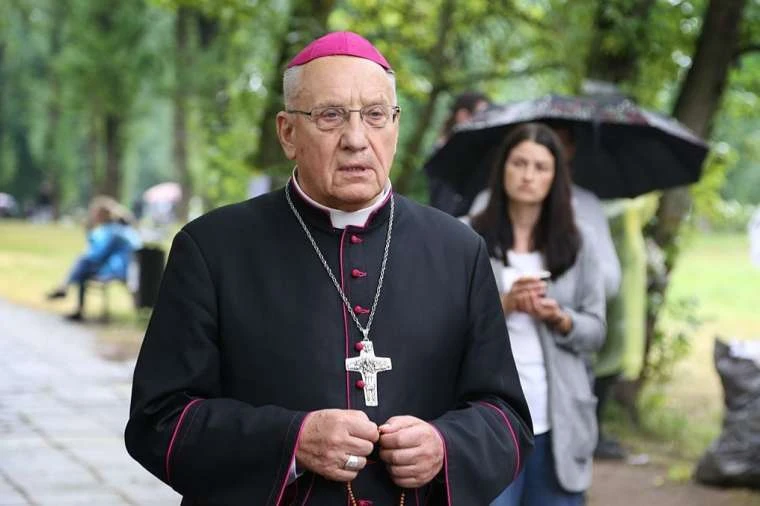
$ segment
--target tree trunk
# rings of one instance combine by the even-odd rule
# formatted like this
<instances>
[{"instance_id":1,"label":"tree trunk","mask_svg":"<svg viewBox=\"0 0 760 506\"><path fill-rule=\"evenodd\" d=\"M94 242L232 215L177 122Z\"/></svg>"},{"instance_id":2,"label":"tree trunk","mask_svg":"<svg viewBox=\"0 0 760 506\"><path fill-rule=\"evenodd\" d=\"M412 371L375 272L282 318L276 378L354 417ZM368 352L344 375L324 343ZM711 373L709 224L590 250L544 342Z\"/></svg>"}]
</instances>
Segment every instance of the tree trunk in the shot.
<instances>
[{"instance_id":1,"label":"tree trunk","mask_svg":"<svg viewBox=\"0 0 760 506\"><path fill-rule=\"evenodd\" d=\"M284 35L278 51L277 66L271 77L267 87L267 103L264 114L261 118L259 130L260 134L257 152L254 160L255 168L269 173L276 170L287 171L289 166L284 156L276 134L275 119L277 114L283 107L282 84L282 74L287 63L296 53L300 49L313 39L325 33L327 29L327 19L335 4L335 0L303 0L296 2L288 22L288 26Z\"/></svg>"},{"instance_id":2,"label":"tree trunk","mask_svg":"<svg viewBox=\"0 0 760 506\"><path fill-rule=\"evenodd\" d=\"M121 137L122 131L123 119L113 113L108 113L105 118L106 167L105 175L102 187L102 193L118 200L120 199L122 174L121 173L122 141Z\"/></svg>"},{"instance_id":3,"label":"tree trunk","mask_svg":"<svg viewBox=\"0 0 760 506\"><path fill-rule=\"evenodd\" d=\"M33 204L42 178L39 160L35 159L32 147L32 108L33 92L23 81L24 73L16 75L6 72L6 87L3 91L8 99L6 117L8 124L8 140L15 157L15 171L10 185L11 191L19 201L22 207L28 207L23 211L30 211L29 204ZM21 17L22 31L26 36L19 43L29 45L32 31L30 18L31 10L24 9Z\"/></svg>"},{"instance_id":4,"label":"tree trunk","mask_svg":"<svg viewBox=\"0 0 760 506\"><path fill-rule=\"evenodd\" d=\"M100 135L99 120L100 116L96 111L97 105L90 114L90 123L87 135L87 142L86 151L89 182L86 193L87 201L89 201L96 193L100 192L101 183L100 158Z\"/></svg>"},{"instance_id":5,"label":"tree trunk","mask_svg":"<svg viewBox=\"0 0 760 506\"><path fill-rule=\"evenodd\" d=\"M449 33L452 29L454 12L456 7L454 0L444 0L439 12L438 28L436 45L430 57L434 75L431 76L432 88L422 109L417 118L415 129L408 139L403 151L403 157L399 162L399 172L394 183L394 190L402 194L408 193L411 188L411 182L416 171L421 169L423 139L430 126L439 95L444 88L443 83L444 79L443 72L446 67L444 54Z\"/></svg>"},{"instance_id":6,"label":"tree trunk","mask_svg":"<svg viewBox=\"0 0 760 506\"><path fill-rule=\"evenodd\" d=\"M609 2L599 2L595 16L594 25L595 29L586 63L586 79L619 86L634 83L639 79L641 55L647 49L639 42L646 37L645 31L655 0L637 0L632 2L613 0ZM634 424L638 424L639 419L637 405L639 385L635 381L621 380L614 386L614 395ZM607 44L607 39L612 37L617 38L625 37L623 41L613 45ZM633 26L633 30L625 29L622 25ZM615 52L610 52L609 47L617 47ZM640 315L632 315L633 319Z\"/></svg>"},{"instance_id":7,"label":"tree trunk","mask_svg":"<svg viewBox=\"0 0 760 506\"><path fill-rule=\"evenodd\" d=\"M639 72L639 62L643 46L638 42L645 36L647 22L656 0L612 0L599 2L595 16L595 30L587 62L587 78L618 84L637 81ZM612 36L621 37L620 32L630 34L630 39L620 46L622 50L612 53L607 50L608 45L604 43L605 39ZM634 26L632 31L623 31L620 26L621 22Z\"/></svg>"},{"instance_id":8,"label":"tree trunk","mask_svg":"<svg viewBox=\"0 0 760 506\"><path fill-rule=\"evenodd\" d=\"M61 163L57 146L57 137L61 114L61 86L58 71L53 67L62 49L61 37L64 24L63 21L68 11L68 0L59 0L55 3L54 18L58 21L53 24L50 41L50 49L49 60L53 64L49 64L47 70L50 89L50 96L47 108L47 125L43 145L43 158L48 181L51 187L51 202L53 209L53 215L56 220L60 213L61 176Z\"/></svg>"},{"instance_id":9,"label":"tree trunk","mask_svg":"<svg viewBox=\"0 0 760 506\"><path fill-rule=\"evenodd\" d=\"M704 18L704 24L689 71L685 79L674 108L673 115L700 136L707 139L710 132L711 122L718 108L725 88L735 52L739 49L740 27L742 15L746 0L711 0ZM654 231L654 238L658 245L668 253L667 266L669 272L672 268L677 254L673 247L683 219L691 204L691 198L686 187L665 192L661 199L657 214L657 224Z\"/></svg>"},{"instance_id":10,"label":"tree trunk","mask_svg":"<svg viewBox=\"0 0 760 506\"><path fill-rule=\"evenodd\" d=\"M730 67L735 62L733 56L739 48L740 28L743 11L748 0L711 0L703 18L703 26L692 60L692 64L682 85L673 113L675 117L703 138L709 138L712 121L718 108L727 83ZM665 282L654 287L649 296L664 297L669 283L669 276L675 265L679 254L677 239L683 221L691 205L691 197L687 187L665 191L660 200L652 235L658 246L666 253L666 273ZM651 349L661 306L651 306L647 320L646 349ZM640 382L645 381L649 362L646 357Z\"/></svg>"},{"instance_id":11,"label":"tree trunk","mask_svg":"<svg viewBox=\"0 0 760 506\"><path fill-rule=\"evenodd\" d=\"M6 81L5 78L4 57L5 53L5 42L0 38L0 180L2 180L5 176L7 168L4 165L5 156L4 155L6 119L4 113Z\"/></svg>"},{"instance_id":12,"label":"tree trunk","mask_svg":"<svg viewBox=\"0 0 760 506\"><path fill-rule=\"evenodd\" d=\"M177 214L181 221L186 221L188 217L188 203L193 191L193 186L188 164L187 131L186 111L188 99L188 85L187 74L189 70L190 60L188 52L188 30L190 18L190 13L186 7L180 6L177 11L175 22L175 84L173 102L173 128L174 132L173 147L173 156L175 173L182 190L182 197L177 210Z\"/></svg>"}]
</instances>

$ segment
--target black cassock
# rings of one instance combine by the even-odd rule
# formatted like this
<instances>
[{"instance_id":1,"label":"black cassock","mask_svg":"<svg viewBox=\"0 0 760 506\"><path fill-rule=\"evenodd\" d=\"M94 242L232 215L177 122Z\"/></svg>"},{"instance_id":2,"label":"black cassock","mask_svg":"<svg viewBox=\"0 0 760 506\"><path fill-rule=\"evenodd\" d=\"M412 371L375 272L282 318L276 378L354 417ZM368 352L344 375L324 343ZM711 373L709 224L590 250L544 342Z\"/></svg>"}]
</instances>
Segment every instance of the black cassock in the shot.
<instances>
[{"instance_id":1,"label":"black cassock","mask_svg":"<svg viewBox=\"0 0 760 506\"><path fill-rule=\"evenodd\" d=\"M151 472L184 496L183 505L340 505L349 502L345 486L307 472L286 486L300 428L308 412L326 408L361 409L378 425L395 415L411 415L433 423L445 441L445 466L429 485L406 492L406 505L487 505L516 475L532 445L530 418L509 346L505 322L484 243L474 232L454 218L396 195L396 212L384 284L370 333L376 355L392 359L392 370L377 375L379 407L366 407L363 392L356 384L361 375L345 371L345 358L359 356L354 344L362 337L290 208L282 189L248 201L216 210L186 225L174 239L160 291L135 369L130 419L125 433L128 452ZM333 228L328 214L305 203L291 187L292 198L364 326L375 295L390 215L389 201L371 216L366 227ZM397 505L400 493L375 453L352 484L355 496L377 506Z\"/></svg>"}]
</instances>

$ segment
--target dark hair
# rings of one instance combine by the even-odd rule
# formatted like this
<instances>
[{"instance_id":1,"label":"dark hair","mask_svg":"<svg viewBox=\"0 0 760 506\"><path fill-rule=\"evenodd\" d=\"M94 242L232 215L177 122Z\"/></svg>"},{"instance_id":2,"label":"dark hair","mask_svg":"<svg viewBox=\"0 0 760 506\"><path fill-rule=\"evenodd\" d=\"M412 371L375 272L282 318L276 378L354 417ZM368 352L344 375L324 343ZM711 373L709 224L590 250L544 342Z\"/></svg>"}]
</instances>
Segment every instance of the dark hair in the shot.
<instances>
[{"instance_id":1,"label":"dark hair","mask_svg":"<svg viewBox=\"0 0 760 506\"><path fill-rule=\"evenodd\" d=\"M471 113L475 111L477 105L482 102L490 103L489 98L483 93L475 91L468 91L457 96L451 107L449 115L443 126L442 133L443 136L448 136L455 125L457 112L461 109L465 109Z\"/></svg>"},{"instance_id":2,"label":"dark hair","mask_svg":"<svg viewBox=\"0 0 760 506\"><path fill-rule=\"evenodd\" d=\"M554 280L574 264L581 244L581 237L575 222L571 201L571 185L569 172L565 163L561 141L549 127L539 123L527 123L514 128L505 139L497 153L497 158L491 174L489 203L483 212L472 219L472 226L485 239L490 255L500 259L507 265L508 261L507 252L513 247L514 239L512 225L508 211L509 198L504 189L504 174L506 162L512 150L523 141L529 140L544 146L552 153L555 163L555 174L548 194L542 203L540 216L532 231L533 248L542 254L546 267L552 274Z\"/></svg>"}]
</instances>

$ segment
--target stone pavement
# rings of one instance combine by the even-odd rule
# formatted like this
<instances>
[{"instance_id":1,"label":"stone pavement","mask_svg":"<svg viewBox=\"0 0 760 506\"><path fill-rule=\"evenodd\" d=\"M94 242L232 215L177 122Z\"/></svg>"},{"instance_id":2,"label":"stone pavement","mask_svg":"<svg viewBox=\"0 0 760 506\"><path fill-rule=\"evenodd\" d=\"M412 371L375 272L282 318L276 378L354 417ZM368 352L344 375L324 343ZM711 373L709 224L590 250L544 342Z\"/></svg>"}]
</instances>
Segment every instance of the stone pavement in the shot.
<instances>
[{"instance_id":1,"label":"stone pavement","mask_svg":"<svg viewBox=\"0 0 760 506\"><path fill-rule=\"evenodd\" d=\"M128 415L131 377L135 361L107 362L95 353L95 334L88 326L65 322L60 316L31 310L0 300L0 506L33 505L142 506L179 505L180 497L129 457L123 444L123 431Z\"/></svg>"}]
</instances>

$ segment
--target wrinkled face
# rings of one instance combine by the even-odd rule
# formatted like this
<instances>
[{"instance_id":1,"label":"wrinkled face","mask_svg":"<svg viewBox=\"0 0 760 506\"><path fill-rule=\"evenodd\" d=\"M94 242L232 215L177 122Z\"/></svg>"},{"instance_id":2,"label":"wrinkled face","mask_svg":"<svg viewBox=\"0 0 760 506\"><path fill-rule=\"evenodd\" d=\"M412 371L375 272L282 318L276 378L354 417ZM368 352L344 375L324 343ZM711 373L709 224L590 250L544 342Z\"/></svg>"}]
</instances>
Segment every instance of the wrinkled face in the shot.
<instances>
[{"instance_id":1,"label":"wrinkled face","mask_svg":"<svg viewBox=\"0 0 760 506\"><path fill-rule=\"evenodd\" d=\"M301 114L280 112L277 117L278 135L287 158L296 161L299 186L312 198L323 205L346 211L352 211L367 207L382 190L387 182L397 145L399 121L390 119L384 127L378 128L366 125L358 113L352 112L344 125L332 130L320 130L310 118ZM369 60L347 56L330 56L316 59L303 66L300 89L289 105L293 109L309 112L316 107L336 106L355 110L375 103L395 107L396 99L391 80L382 68Z\"/></svg>"},{"instance_id":2,"label":"wrinkled face","mask_svg":"<svg viewBox=\"0 0 760 506\"><path fill-rule=\"evenodd\" d=\"M555 160L550 150L546 147L530 140L525 140L515 146L507 157L504 174L504 189L511 202L530 205L540 205L547 196L550 190L555 174Z\"/></svg>"}]
</instances>

